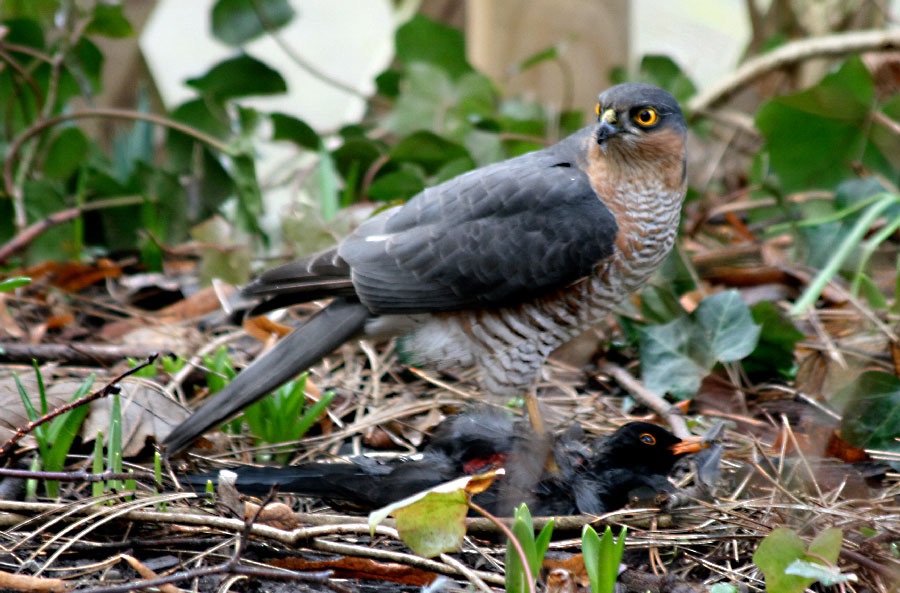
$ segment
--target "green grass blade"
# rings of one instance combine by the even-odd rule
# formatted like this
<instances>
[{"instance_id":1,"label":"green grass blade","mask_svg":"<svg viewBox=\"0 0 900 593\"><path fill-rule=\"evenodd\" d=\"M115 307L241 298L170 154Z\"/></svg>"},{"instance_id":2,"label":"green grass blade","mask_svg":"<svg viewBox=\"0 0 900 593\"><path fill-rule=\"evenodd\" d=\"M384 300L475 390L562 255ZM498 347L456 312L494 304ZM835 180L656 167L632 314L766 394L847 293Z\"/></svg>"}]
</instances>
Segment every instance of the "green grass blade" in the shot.
<instances>
[{"instance_id":1,"label":"green grass blade","mask_svg":"<svg viewBox=\"0 0 900 593\"><path fill-rule=\"evenodd\" d=\"M600 548L601 544L600 539L593 527L589 525L585 525L582 534L582 551L586 572L588 576L592 592L596 593L600 593L600 582L599 578L600 566Z\"/></svg>"},{"instance_id":2,"label":"green grass blade","mask_svg":"<svg viewBox=\"0 0 900 593\"><path fill-rule=\"evenodd\" d=\"M13 375L24 410L30 422L36 422L40 417L40 415L34 406L18 374L14 373ZM39 426L34 429L33 434L37 442L40 455L42 459L48 455L49 451L49 443L46 437L46 432L43 426Z\"/></svg>"},{"instance_id":3,"label":"green grass blade","mask_svg":"<svg viewBox=\"0 0 900 593\"><path fill-rule=\"evenodd\" d=\"M98 431L96 436L92 458L92 472L95 474L101 474L104 470L104 457L103 444L104 436L102 432ZM92 495L96 498L100 498L103 494L106 486L103 482L97 481L92 483Z\"/></svg>"},{"instance_id":4,"label":"green grass blade","mask_svg":"<svg viewBox=\"0 0 900 593\"><path fill-rule=\"evenodd\" d=\"M843 241L839 245L833 256L810 284L791 309L791 315L800 315L815 304L827 284L837 273L854 248L858 246L873 223L888 207L898 202L898 197L890 194L878 194L880 199L863 212Z\"/></svg>"}]
</instances>

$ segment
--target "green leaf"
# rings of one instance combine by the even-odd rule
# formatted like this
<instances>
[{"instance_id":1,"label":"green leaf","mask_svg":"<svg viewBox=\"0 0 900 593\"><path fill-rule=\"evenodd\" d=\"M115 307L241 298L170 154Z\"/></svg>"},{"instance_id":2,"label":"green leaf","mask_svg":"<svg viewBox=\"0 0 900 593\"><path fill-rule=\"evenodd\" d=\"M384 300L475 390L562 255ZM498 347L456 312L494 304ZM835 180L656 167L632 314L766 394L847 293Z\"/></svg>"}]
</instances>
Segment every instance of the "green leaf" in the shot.
<instances>
[{"instance_id":1,"label":"green leaf","mask_svg":"<svg viewBox=\"0 0 900 593\"><path fill-rule=\"evenodd\" d=\"M437 486L371 512L368 521L373 535L376 526L390 515L395 517L398 531L402 540L417 554L428 557L458 550L465 535L465 518L468 511L468 497L467 488L471 483L484 480L486 476L467 476Z\"/></svg>"},{"instance_id":2,"label":"green leaf","mask_svg":"<svg viewBox=\"0 0 900 593\"><path fill-rule=\"evenodd\" d=\"M806 337L795 326L788 316L781 311L775 304L767 301L762 301L750 308L753 319L761 328L760 338L755 349L743 362L744 370L752 375L758 374L767 378L771 378L774 372L786 377L791 375L795 367L794 352L796 343Z\"/></svg>"},{"instance_id":3,"label":"green leaf","mask_svg":"<svg viewBox=\"0 0 900 593\"><path fill-rule=\"evenodd\" d=\"M424 190L426 186L425 180L416 167L407 166L393 172L378 176L368 189L368 195L372 200L389 202L396 200L406 200Z\"/></svg>"},{"instance_id":4,"label":"green leaf","mask_svg":"<svg viewBox=\"0 0 900 593\"><path fill-rule=\"evenodd\" d=\"M614 69L610 77L611 82L618 83L626 82L630 80L656 85L671 92L676 99L683 104L696 93L696 87L690 79L681 68L671 57L664 55L646 55L641 60L636 77L629 77L626 70L620 68Z\"/></svg>"},{"instance_id":5,"label":"green leaf","mask_svg":"<svg viewBox=\"0 0 900 593\"><path fill-rule=\"evenodd\" d=\"M94 447L92 455L92 473L97 474L101 474L104 470L103 447L103 433L98 430L94 443ZM97 481L92 484L92 496L98 498L104 494L104 483Z\"/></svg>"},{"instance_id":6,"label":"green leaf","mask_svg":"<svg viewBox=\"0 0 900 593\"><path fill-rule=\"evenodd\" d=\"M81 426L90 408L86 405L81 405L54 419L48 432L52 435L52 446L48 454L43 461L43 467L48 471L58 471L62 470L75 438L79 435ZM75 402L87 395L94 381L94 376L92 373L73 395L70 401Z\"/></svg>"},{"instance_id":7,"label":"green leaf","mask_svg":"<svg viewBox=\"0 0 900 593\"><path fill-rule=\"evenodd\" d=\"M813 556L811 559L817 556L832 564L837 563L842 545L843 532L840 528L832 527L820 532L811 542L808 549L808 553Z\"/></svg>"},{"instance_id":8,"label":"green leaf","mask_svg":"<svg viewBox=\"0 0 900 593\"><path fill-rule=\"evenodd\" d=\"M281 74L264 63L247 55L240 55L218 63L201 76L187 80L186 84L217 101L224 101L240 97L277 94L287 92L287 85Z\"/></svg>"},{"instance_id":9,"label":"green leaf","mask_svg":"<svg viewBox=\"0 0 900 593\"><path fill-rule=\"evenodd\" d=\"M739 360L751 353L757 345L761 328L754 323L749 310L736 291L725 291L711 296L703 300L694 313L662 325L645 326L638 329L642 374L645 385L652 391L661 395L669 392L679 399L694 396L702 380L712 369L716 362L731 362Z\"/></svg>"},{"instance_id":10,"label":"green leaf","mask_svg":"<svg viewBox=\"0 0 900 593\"><path fill-rule=\"evenodd\" d=\"M539 533L535 541L535 558L532 567L533 574L537 575L540 572L544 558L551 542L554 526L554 520L550 518Z\"/></svg>"},{"instance_id":11,"label":"green leaf","mask_svg":"<svg viewBox=\"0 0 900 593\"><path fill-rule=\"evenodd\" d=\"M874 87L871 74L859 58L852 58L843 64L839 70L823 78L818 85L795 94L772 99L761 106L757 113L756 124L765 139L772 169L780 179L783 189L789 192L814 188L831 189L842 180L854 176L856 164L861 163L888 176L896 175L896 169L887 165L898 160L895 134L892 149L882 143L886 135L881 131L875 132L870 124L874 105ZM879 139L879 144L870 144L869 135L874 133Z\"/></svg>"},{"instance_id":12,"label":"green leaf","mask_svg":"<svg viewBox=\"0 0 900 593\"><path fill-rule=\"evenodd\" d=\"M237 192L238 214L237 222L243 229L256 234L262 234L258 221L263 211L263 202L262 195L257 178L255 168L255 161L250 155L240 154L230 158L231 172Z\"/></svg>"},{"instance_id":13,"label":"green leaf","mask_svg":"<svg viewBox=\"0 0 900 593\"><path fill-rule=\"evenodd\" d=\"M121 4L108 4L104 2L97 2L94 7L91 21L86 30L88 34L95 34L113 38L123 38L132 36L134 32L131 24L123 13L123 8Z\"/></svg>"},{"instance_id":14,"label":"green leaf","mask_svg":"<svg viewBox=\"0 0 900 593\"><path fill-rule=\"evenodd\" d=\"M31 277L11 277L0 281L0 292L9 292L21 287L28 285L31 281Z\"/></svg>"},{"instance_id":15,"label":"green leaf","mask_svg":"<svg viewBox=\"0 0 900 593\"><path fill-rule=\"evenodd\" d=\"M866 371L834 395L833 405L844 407L841 424L841 436L851 444L858 447L878 449L900 453L900 444L896 437L900 432L900 381L895 374L878 371Z\"/></svg>"},{"instance_id":16,"label":"green leaf","mask_svg":"<svg viewBox=\"0 0 900 593\"><path fill-rule=\"evenodd\" d=\"M60 104L60 111L64 109L62 103L75 96L82 96L86 90L86 85L93 93L99 93L102 89L102 78L104 59L104 55L97 46L89 39L83 36L67 55L65 73L61 79L58 100ZM69 89L62 89L65 85Z\"/></svg>"},{"instance_id":17,"label":"green leaf","mask_svg":"<svg viewBox=\"0 0 900 593\"><path fill-rule=\"evenodd\" d=\"M298 146L304 148L311 150L318 150L321 144L321 140L319 136L312 127L302 120L287 114L279 113L272 113L270 116L273 126L273 140L283 140L292 142Z\"/></svg>"},{"instance_id":18,"label":"green leaf","mask_svg":"<svg viewBox=\"0 0 900 593\"><path fill-rule=\"evenodd\" d=\"M407 65L417 62L426 62L446 73L451 78L457 78L465 73L472 71L472 67L466 59L464 37L461 31L433 21L418 13L398 29L395 36L396 58Z\"/></svg>"},{"instance_id":19,"label":"green leaf","mask_svg":"<svg viewBox=\"0 0 900 593\"><path fill-rule=\"evenodd\" d=\"M641 316L650 323L667 323L684 316L686 312L670 286L660 286L650 285L641 291Z\"/></svg>"},{"instance_id":20,"label":"green leaf","mask_svg":"<svg viewBox=\"0 0 900 593\"><path fill-rule=\"evenodd\" d=\"M269 31L277 30L291 21L294 16L294 12L288 0L218 0L211 11L211 27L214 36L225 44L236 46L243 44L256 38Z\"/></svg>"},{"instance_id":21,"label":"green leaf","mask_svg":"<svg viewBox=\"0 0 900 593\"><path fill-rule=\"evenodd\" d=\"M582 549L586 572L587 572L593 593L614 593L620 565L623 553L627 530L624 526L617 539L613 537L610 526L606 526L603 536L599 537L591 525L585 525L582 534Z\"/></svg>"},{"instance_id":22,"label":"green leaf","mask_svg":"<svg viewBox=\"0 0 900 593\"><path fill-rule=\"evenodd\" d=\"M467 150L459 144L446 139L430 131L420 130L399 140L391 150L390 155L393 160L400 162L412 162L421 165L429 175L435 173L441 166L450 161L461 158L469 157Z\"/></svg>"},{"instance_id":23,"label":"green leaf","mask_svg":"<svg viewBox=\"0 0 900 593\"><path fill-rule=\"evenodd\" d=\"M766 590L779 593L802 593L814 580L786 573L786 569L792 562L801 558L805 552L806 547L803 541L796 532L788 528L781 527L774 530L762 540L753 556L753 561L764 574L766 583Z\"/></svg>"},{"instance_id":24,"label":"green leaf","mask_svg":"<svg viewBox=\"0 0 900 593\"><path fill-rule=\"evenodd\" d=\"M736 290L729 290L712 295L704 299L697 308L694 314L708 341L713 355L720 362L731 362L739 360L750 354L757 345L761 328L754 323L749 309Z\"/></svg>"},{"instance_id":25,"label":"green leaf","mask_svg":"<svg viewBox=\"0 0 900 593\"><path fill-rule=\"evenodd\" d=\"M791 529L782 527L776 529L763 539L753 557L753 561L764 573L766 580L766 590L781 593L801 593L815 581L816 577L810 576L803 570L788 570L792 566L797 567L796 561L809 562L820 562L824 560L832 564L836 564L842 544L843 532L838 528L828 528L818 534L809 545L808 550L799 535Z\"/></svg>"},{"instance_id":26,"label":"green leaf","mask_svg":"<svg viewBox=\"0 0 900 593\"><path fill-rule=\"evenodd\" d=\"M526 504L522 503L515 511L511 530L515 539L522 551L521 556L512 542L507 542L505 557L505 580L507 593L525 593L530 589L525 568L523 564L523 557L533 578L537 578L552 534L552 521L543 528L537 539L535 537L532 516Z\"/></svg>"},{"instance_id":27,"label":"green leaf","mask_svg":"<svg viewBox=\"0 0 900 593\"><path fill-rule=\"evenodd\" d=\"M75 255L76 235L79 231L73 222L66 222L46 230L30 244L27 253L27 261L32 263L49 260L61 260L68 261ZM68 207L66 192L59 181L47 178L27 180L24 185L24 195L28 196L27 205L29 221L39 220Z\"/></svg>"},{"instance_id":28,"label":"green leaf","mask_svg":"<svg viewBox=\"0 0 900 593\"><path fill-rule=\"evenodd\" d=\"M691 397L695 394L703 377L707 375L715 361L709 347L696 330L695 325L689 317L683 317L666 324L639 328L640 356L643 382L648 389L660 395L670 393L677 398L684 399Z\"/></svg>"},{"instance_id":29,"label":"green leaf","mask_svg":"<svg viewBox=\"0 0 900 593\"><path fill-rule=\"evenodd\" d=\"M383 143L364 137L352 137L346 139L343 144L331 153L334 165L340 174L346 178L350 175L353 170L366 171L384 153L386 149Z\"/></svg>"},{"instance_id":30,"label":"green leaf","mask_svg":"<svg viewBox=\"0 0 900 593\"><path fill-rule=\"evenodd\" d=\"M407 135L422 129L429 130L460 142L473 127L473 121L488 117L494 113L497 93L491 80L476 72L469 72L454 80L446 71L430 63L416 62L407 67L407 75L401 85L401 92L393 110L385 121L385 126L396 134Z\"/></svg>"},{"instance_id":31,"label":"green leaf","mask_svg":"<svg viewBox=\"0 0 900 593\"><path fill-rule=\"evenodd\" d=\"M53 139L47 151L45 158L44 173L49 177L61 180L66 180L80 168L89 150L90 144L88 140L78 127L67 127L60 131Z\"/></svg>"},{"instance_id":32,"label":"green leaf","mask_svg":"<svg viewBox=\"0 0 900 593\"><path fill-rule=\"evenodd\" d=\"M34 406L18 374L13 375L22 404L29 422L35 422L42 416ZM38 445L40 454L42 458L46 457L49 452L50 443L46 437L46 431L44 426L39 426L34 429L33 433Z\"/></svg>"},{"instance_id":33,"label":"green leaf","mask_svg":"<svg viewBox=\"0 0 900 593\"><path fill-rule=\"evenodd\" d=\"M640 80L667 89L677 100L683 104L697 92L694 84L677 63L670 57L666 55L647 55L642 58L639 70Z\"/></svg>"}]
</instances>

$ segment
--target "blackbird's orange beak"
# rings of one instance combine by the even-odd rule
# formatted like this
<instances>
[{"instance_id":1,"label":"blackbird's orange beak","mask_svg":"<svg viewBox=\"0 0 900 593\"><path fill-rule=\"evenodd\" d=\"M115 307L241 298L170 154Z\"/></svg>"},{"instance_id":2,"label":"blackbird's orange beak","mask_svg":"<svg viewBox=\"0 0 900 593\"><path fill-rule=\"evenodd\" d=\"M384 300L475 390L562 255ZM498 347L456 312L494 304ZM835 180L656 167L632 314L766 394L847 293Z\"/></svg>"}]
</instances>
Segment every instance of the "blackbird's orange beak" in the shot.
<instances>
[{"instance_id":1,"label":"blackbird's orange beak","mask_svg":"<svg viewBox=\"0 0 900 593\"><path fill-rule=\"evenodd\" d=\"M711 446L709 442L704 442L703 437L696 436L686 438L675 444L670 447L670 451L674 454L679 456L692 453L696 453Z\"/></svg>"}]
</instances>

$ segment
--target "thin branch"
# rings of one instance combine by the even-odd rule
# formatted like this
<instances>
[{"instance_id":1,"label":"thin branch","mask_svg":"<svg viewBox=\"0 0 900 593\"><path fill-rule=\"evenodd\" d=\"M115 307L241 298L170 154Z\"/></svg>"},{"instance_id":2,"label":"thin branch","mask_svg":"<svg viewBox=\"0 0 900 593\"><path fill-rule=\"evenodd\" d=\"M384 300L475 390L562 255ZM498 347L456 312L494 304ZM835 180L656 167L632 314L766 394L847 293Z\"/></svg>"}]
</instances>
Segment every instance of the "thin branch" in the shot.
<instances>
[{"instance_id":1,"label":"thin branch","mask_svg":"<svg viewBox=\"0 0 900 593\"><path fill-rule=\"evenodd\" d=\"M180 122L155 114L115 108L96 108L74 111L38 121L26 129L14 139L10 145L3 166L3 179L4 191L12 198L15 203L21 202L22 197L20 189L14 180L13 166L26 141L52 127L64 122L81 119L100 118L122 119L148 122L178 131L210 146L215 150L228 154L232 152L228 144L214 137ZM17 219L17 225L20 229L25 227L23 221Z\"/></svg>"},{"instance_id":2,"label":"thin branch","mask_svg":"<svg viewBox=\"0 0 900 593\"><path fill-rule=\"evenodd\" d=\"M730 75L705 91L700 93L688 102L688 110L693 116L709 109L724 101L752 81L772 71L813 58L834 57L870 51L891 51L900 49L900 30L892 30L858 31L805 39L788 43L770 52L747 61Z\"/></svg>"},{"instance_id":3,"label":"thin branch","mask_svg":"<svg viewBox=\"0 0 900 593\"><path fill-rule=\"evenodd\" d=\"M605 362L599 367L600 372L608 374L636 399L664 418L672 428L674 433L682 439L690 435L684 416L678 407L670 404L662 398L652 392L636 379L624 368L613 363Z\"/></svg>"},{"instance_id":4,"label":"thin branch","mask_svg":"<svg viewBox=\"0 0 900 593\"><path fill-rule=\"evenodd\" d=\"M8 242L0 247L0 265L5 264L12 255L23 249L43 233L53 227L70 221L89 211L134 205L143 203L146 199L142 196L128 196L96 201L53 213L21 230Z\"/></svg>"},{"instance_id":5,"label":"thin branch","mask_svg":"<svg viewBox=\"0 0 900 593\"><path fill-rule=\"evenodd\" d=\"M120 388L118 383L129 376L152 364L156 358L155 354L146 360L116 377L102 388L73 402L63 405L22 427L18 427L12 437L0 447L0 459L6 456L15 444L36 428L73 409L118 392Z\"/></svg>"}]
</instances>

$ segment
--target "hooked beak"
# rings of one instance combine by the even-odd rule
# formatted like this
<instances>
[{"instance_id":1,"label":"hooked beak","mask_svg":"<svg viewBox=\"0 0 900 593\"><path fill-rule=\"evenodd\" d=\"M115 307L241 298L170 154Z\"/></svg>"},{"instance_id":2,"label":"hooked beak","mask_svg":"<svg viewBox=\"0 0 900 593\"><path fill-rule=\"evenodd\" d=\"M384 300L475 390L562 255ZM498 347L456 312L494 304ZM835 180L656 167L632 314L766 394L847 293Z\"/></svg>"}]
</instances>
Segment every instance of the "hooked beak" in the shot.
<instances>
[{"instance_id":1,"label":"hooked beak","mask_svg":"<svg viewBox=\"0 0 900 593\"><path fill-rule=\"evenodd\" d=\"M687 454L700 452L702 450L707 448L711 445L708 441L704 441L704 437L696 436L686 438L670 447L670 450L674 455L679 456Z\"/></svg>"},{"instance_id":2,"label":"hooked beak","mask_svg":"<svg viewBox=\"0 0 900 593\"><path fill-rule=\"evenodd\" d=\"M599 115L598 120L599 125L596 133L598 142L602 142L622 131L618 127L618 117L614 109L608 108Z\"/></svg>"}]
</instances>

